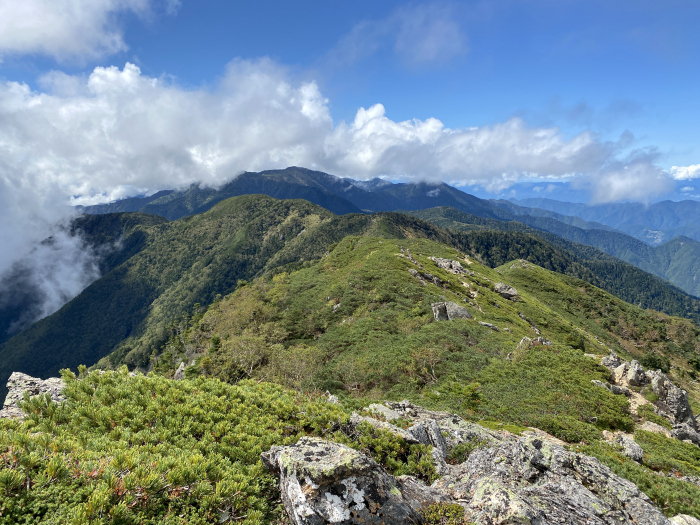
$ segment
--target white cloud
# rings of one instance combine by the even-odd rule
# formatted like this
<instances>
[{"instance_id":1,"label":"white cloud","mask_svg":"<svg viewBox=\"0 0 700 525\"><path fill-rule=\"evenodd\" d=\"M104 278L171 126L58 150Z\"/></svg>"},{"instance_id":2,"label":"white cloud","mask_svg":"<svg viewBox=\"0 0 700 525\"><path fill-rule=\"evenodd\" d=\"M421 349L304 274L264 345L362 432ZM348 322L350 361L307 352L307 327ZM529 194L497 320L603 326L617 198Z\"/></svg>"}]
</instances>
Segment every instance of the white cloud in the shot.
<instances>
[{"instance_id":1,"label":"white cloud","mask_svg":"<svg viewBox=\"0 0 700 525\"><path fill-rule=\"evenodd\" d=\"M692 165L683 167L677 166L673 166L669 171L673 178L677 180L690 180L700 178L700 164L695 164L697 165Z\"/></svg>"},{"instance_id":2,"label":"white cloud","mask_svg":"<svg viewBox=\"0 0 700 525\"><path fill-rule=\"evenodd\" d=\"M157 4L163 7L168 14L175 14L179 5L179 0L86 0L0 0L0 57L10 55L38 54L52 57L57 60L78 59L92 59L123 51L127 49L117 17L120 13L130 12L142 17L150 15Z\"/></svg>"},{"instance_id":3,"label":"white cloud","mask_svg":"<svg viewBox=\"0 0 700 525\"><path fill-rule=\"evenodd\" d=\"M664 174L649 162L636 161L626 168L614 160L619 151L630 139L607 143L589 131L567 139L555 128L531 128L518 118L479 128L448 129L436 118L398 122L389 119L382 104L359 109L353 122L333 124L327 102L314 82L291 82L285 69L267 59L252 61L235 60L228 66L221 82L212 90L188 90L164 80L143 75L137 66L99 67L83 78L56 72L41 77L42 93L14 81L0 84L0 246L0 272L50 231L49 226L67 212L68 202L85 204L201 182L218 186L241 172L299 165L359 179L370 179L377 176L408 180L446 181L461 185L479 185L491 190L502 190L518 180L573 178L587 173L599 199L644 198L665 190Z\"/></svg>"},{"instance_id":4,"label":"white cloud","mask_svg":"<svg viewBox=\"0 0 700 525\"><path fill-rule=\"evenodd\" d=\"M660 168L644 161L620 166L616 166L604 170L591 181L592 189L592 202L597 203L613 202L621 200L640 201L648 201L650 197L666 193L673 189L672 179Z\"/></svg>"},{"instance_id":5,"label":"white cloud","mask_svg":"<svg viewBox=\"0 0 700 525\"><path fill-rule=\"evenodd\" d=\"M445 63L467 53L466 37L459 22L458 10L454 2L429 2L409 5L397 9L383 20L366 20L359 23L347 34L329 54L329 62L337 64L354 63L382 49L391 49L405 65L412 66Z\"/></svg>"},{"instance_id":6,"label":"white cloud","mask_svg":"<svg viewBox=\"0 0 700 525\"><path fill-rule=\"evenodd\" d=\"M689 192L694 191L695 188L690 186L688 186L681 188L681 191L684 192Z\"/></svg>"}]
</instances>

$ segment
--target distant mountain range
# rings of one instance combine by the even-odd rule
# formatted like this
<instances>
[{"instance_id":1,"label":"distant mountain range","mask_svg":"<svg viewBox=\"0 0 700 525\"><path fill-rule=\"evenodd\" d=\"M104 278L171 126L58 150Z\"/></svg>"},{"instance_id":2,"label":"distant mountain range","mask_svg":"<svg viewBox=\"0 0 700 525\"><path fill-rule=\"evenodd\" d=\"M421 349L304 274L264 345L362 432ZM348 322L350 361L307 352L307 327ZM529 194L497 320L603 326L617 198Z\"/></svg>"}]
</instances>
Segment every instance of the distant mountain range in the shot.
<instances>
[{"instance_id":1,"label":"distant mountain range","mask_svg":"<svg viewBox=\"0 0 700 525\"><path fill-rule=\"evenodd\" d=\"M664 201L649 205L638 203L617 203L593 205L557 201L550 199L539 198L510 201L523 207L537 208L561 214L577 216L589 221L596 221L626 233L652 245L658 245L682 235L700 242L700 202L691 200L677 201Z\"/></svg>"},{"instance_id":2,"label":"distant mountain range","mask_svg":"<svg viewBox=\"0 0 700 525\"><path fill-rule=\"evenodd\" d=\"M692 295L700 296L700 241L700 203L689 201L679 203L665 202L646 207L641 204L616 204L600 206L588 206L542 199L513 202L481 199L446 184L408 183L397 184L382 180L358 181L298 167L243 174L218 189L205 188L195 185L183 190L166 190L147 197L125 199L114 203L80 208L87 214L98 214L130 211L159 215L171 220L206 211L219 202L230 197L249 194L262 194L281 199L305 199L338 214L407 210L415 211L439 207L449 207L474 216L501 221L516 221L537 230L551 233L576 243L589 245L667 280ZM670 238L674 231L684 236ZM670 239L664 243L657 242L658 238Z\"/></svg>"}]
</instances>

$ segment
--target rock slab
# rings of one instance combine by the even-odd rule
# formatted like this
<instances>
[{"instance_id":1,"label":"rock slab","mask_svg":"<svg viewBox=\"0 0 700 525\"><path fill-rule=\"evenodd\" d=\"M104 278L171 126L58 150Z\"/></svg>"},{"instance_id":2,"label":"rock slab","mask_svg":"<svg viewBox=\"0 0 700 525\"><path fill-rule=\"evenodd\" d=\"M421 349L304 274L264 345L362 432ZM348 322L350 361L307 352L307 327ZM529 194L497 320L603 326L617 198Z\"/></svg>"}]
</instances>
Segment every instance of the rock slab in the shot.
<instances>
[{"instance_id":1,"label":"rock slab","mask_svg":"<svg viewBox=\"0 0 700 525\"><path fill-rule=\"evenodd\" d=\"M7 383L8 393L3 408L0 412L0 418L21 418L25 415L19 407L19 403L24 400L24 393L26 392L32 397L43 395L47 393L51 396L52 401L60 403L66 399L61 393L66 384L59 378L51 378L44 380L30 376L20 372L13 372L10 377Z\"/></svg>"},{"instance_id":2,"label":"rock slab","mask_svg":"<svg viewBox=\"0 0 700 525\"><path fill-rule=\"evenodd\" d=\"M330 442L317 438L303 437L294 445L283 447L274 447L268 452L261 454L266 467L279 475L282 500L290 520L296 525L321 525L330 523L392 525L421 523L420 515L403 495L397 480L386 472L372 459L346 446Z\"/></svg>"}]
</instances>

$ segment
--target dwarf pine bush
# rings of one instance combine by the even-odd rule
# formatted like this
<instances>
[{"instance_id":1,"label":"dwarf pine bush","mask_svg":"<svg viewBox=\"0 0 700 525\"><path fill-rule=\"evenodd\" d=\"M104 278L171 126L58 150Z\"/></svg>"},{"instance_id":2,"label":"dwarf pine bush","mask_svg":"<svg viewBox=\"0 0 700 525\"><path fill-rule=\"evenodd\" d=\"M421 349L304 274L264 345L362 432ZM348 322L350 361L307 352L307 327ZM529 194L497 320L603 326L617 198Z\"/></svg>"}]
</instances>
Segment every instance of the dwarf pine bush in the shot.
<instances>
[{"instance_id":1,"label":"dwarf pine bush","mask_svg":"<svg viewBox=\"0 0 700 525\"><path fill-rule=\"evenodd\" d=\"M261 465L260 453L275 445L295 443L302 434L326 435L347 417L340 407L315 396L300 395L268 383L242 382L234 386L212 379L174 382L159 376L129 376L126 367L117 372L91 373L79 380L71 372L64 372L66 402L60 406L41 396L24 402L23 409L28 414L25 420L0 422L0 524L31 523L104 524L197 524L231 522L251 524L270 522L276 510L275 480Z\"/></svg>"}]
</instances>

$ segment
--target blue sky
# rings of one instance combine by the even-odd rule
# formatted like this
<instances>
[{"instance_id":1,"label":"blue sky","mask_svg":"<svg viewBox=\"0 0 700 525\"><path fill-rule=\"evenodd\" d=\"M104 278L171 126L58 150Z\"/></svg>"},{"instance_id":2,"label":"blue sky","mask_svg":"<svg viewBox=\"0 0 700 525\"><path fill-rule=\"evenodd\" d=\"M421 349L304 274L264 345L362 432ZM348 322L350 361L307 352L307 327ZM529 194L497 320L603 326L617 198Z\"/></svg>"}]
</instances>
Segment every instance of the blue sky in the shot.
<instances>
[{"instance_id":1,"label":"blue sky","mask_svg":"<svg viewBox=\"0 0 700 525\"><path fill-rule=\"evenodd\" d=\"M412 2L315 2L179 0L0 0L0 210L0 221L20 232L39 218L47 223L64 215L67 204L99 202L198 182L216 186L243 171L299 165L360 179L447 181L483 197L532 197L556 187L556 198L592 202L700 198L700 31L700 3L695 0L675 1L524 0Z\"/></svg>"}]
</instances>

